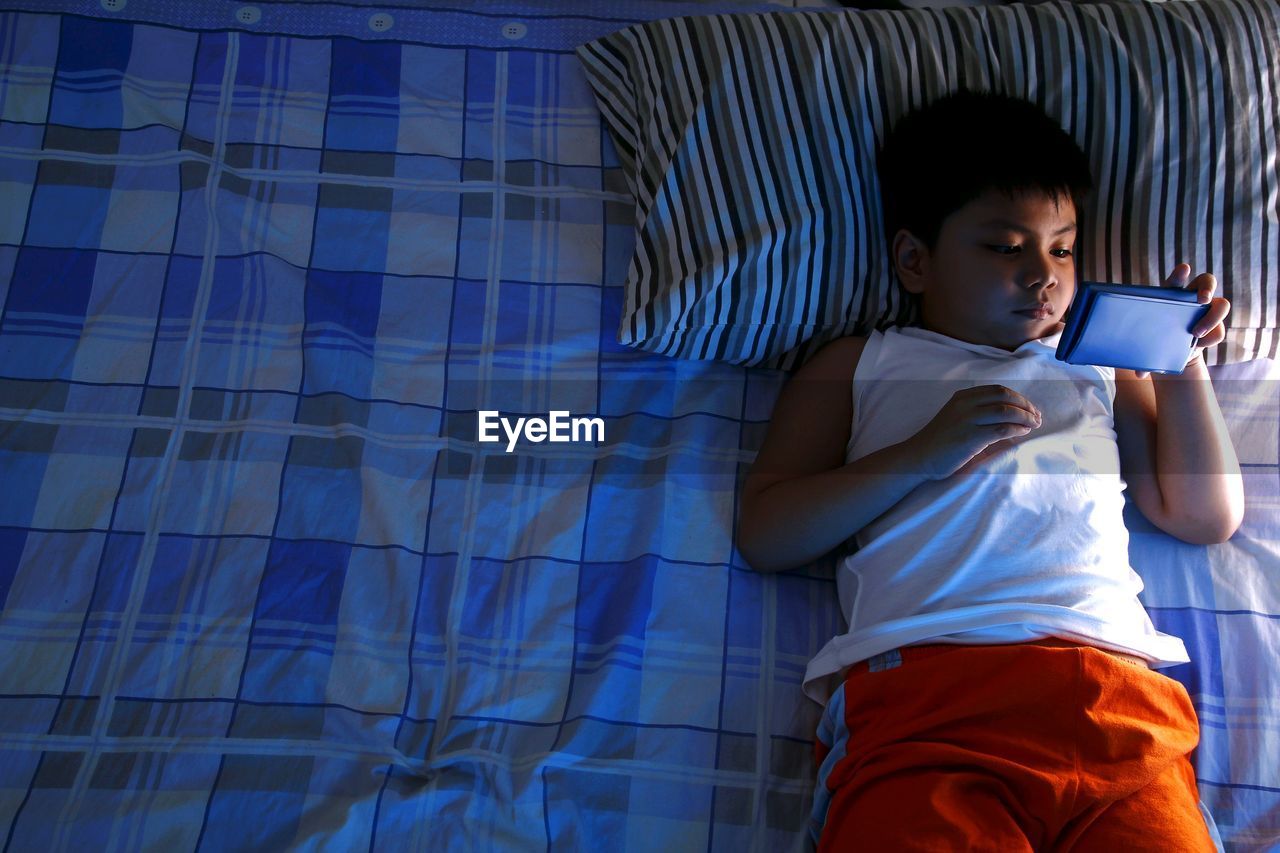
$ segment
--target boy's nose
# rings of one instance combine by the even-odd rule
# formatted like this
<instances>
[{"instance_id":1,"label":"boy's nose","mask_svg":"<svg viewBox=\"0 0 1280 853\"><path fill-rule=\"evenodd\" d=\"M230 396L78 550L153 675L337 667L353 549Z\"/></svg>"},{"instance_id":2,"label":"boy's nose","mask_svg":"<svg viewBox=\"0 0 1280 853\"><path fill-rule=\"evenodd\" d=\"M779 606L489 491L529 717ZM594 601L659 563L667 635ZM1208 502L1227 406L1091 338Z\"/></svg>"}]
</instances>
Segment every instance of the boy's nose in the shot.
<instances>
[{"instance_id":1,"label":"boy's nose","mask_svg":"<svg viewBox=\"0 0 1280 853\"><path fill-rule=\"evenodd\" d=\"M1051 259L1030 258L1022 271L1023 285L1029 288L1040 286L1046 288L1057 285L1058 281L1057 269L1051 264Z\"/></svg>"}]
</instances>

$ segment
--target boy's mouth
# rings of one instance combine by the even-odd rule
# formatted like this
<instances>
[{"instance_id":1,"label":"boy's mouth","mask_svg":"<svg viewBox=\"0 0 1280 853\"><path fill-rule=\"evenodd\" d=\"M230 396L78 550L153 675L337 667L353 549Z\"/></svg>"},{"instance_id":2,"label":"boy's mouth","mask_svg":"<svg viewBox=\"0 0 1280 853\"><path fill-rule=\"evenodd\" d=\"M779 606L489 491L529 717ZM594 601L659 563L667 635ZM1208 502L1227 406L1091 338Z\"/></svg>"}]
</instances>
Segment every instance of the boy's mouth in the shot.
<instances>
[{"instance_id":1,"label":"boy's mouth","mask_svg":"<svg viewBox=\"0 0 1280 853\"><path fill-rule=\"evenodd\" d=\"M1037 308L1025 309L1015 311L1014 313L1036 320L1043 320L1048 318L1052 315L1053 311L1052 307L1048 305L1044 305Z\"/></svg>"}]
</instances>

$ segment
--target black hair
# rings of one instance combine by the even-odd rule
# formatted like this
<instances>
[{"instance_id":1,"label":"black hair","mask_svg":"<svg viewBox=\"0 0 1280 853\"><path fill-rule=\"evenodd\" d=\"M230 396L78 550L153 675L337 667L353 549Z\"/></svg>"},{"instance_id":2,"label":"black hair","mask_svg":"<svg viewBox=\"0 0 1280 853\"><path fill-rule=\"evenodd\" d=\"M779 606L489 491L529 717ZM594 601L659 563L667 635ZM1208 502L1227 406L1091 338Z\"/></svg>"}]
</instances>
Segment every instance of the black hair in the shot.
<instances>
[{"instance_id":1,"label":"black hair","mask_svg":"<svg viewBox=\"0 0 1280 853\"><path fill-rule=\"evenodd\" d=\"M1087 157L1069 134L1034 102L993 92L960 89L903 115L888 133L878 153L877 162L887 239L890 246L899 228L909 230L932 251L945 218L992 188L1011 196L1030 190L1042 190L1056 202L1070 196L1078 212L1094 184Z\"/></svg>"}]
</instances>

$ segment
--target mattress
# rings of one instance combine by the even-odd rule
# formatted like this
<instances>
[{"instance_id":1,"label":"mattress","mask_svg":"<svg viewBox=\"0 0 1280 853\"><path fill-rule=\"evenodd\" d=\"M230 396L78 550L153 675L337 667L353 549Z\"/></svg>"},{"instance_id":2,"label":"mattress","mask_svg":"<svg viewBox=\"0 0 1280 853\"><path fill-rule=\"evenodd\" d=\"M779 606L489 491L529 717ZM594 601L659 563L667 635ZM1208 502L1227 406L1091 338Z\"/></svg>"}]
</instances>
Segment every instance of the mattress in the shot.
<instances>
[{"instance_id":1,"label":"mattress","mask_svg":"<svg viewBox=\"0 0 1280 853\"><path fill-rule=\"evenodd\" d=\"M19 0L0 13L0 762L0 833L6 849L803 850L813 792L813 732L822 709L799 691L806 663L843 626L834 587L835 554L782 576L754 574L733 547L740 489L786 375L780 371L662 358L615 342L633 241L634 206L573 47L638 20L715 11L716 5L659 2L370 5L197 3L192 0ZM1229 850L1268 850L1280 845L1280 678L1280 559L1277 364L1265 360L1210 369L1245 472L1247 518L1230 543L1200 548L1166 537L1129 508L1130 554L1156 627L1184 638L1193 662L1164 672L1186 684L1202 721L1196 776ZM561 443L483 429L482 411L507 419L599 418L604 434Z\"/></svg>"}]
</instances>

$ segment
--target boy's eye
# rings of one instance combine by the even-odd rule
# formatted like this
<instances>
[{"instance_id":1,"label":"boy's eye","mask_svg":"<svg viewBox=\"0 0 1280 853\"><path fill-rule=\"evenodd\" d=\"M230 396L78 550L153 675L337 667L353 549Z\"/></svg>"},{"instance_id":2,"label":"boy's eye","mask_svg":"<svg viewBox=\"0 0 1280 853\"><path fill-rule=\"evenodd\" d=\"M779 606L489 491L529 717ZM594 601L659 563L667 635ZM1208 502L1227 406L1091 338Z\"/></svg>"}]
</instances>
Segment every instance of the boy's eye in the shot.
<instances>
[{"instance_id":1,"label":"boy's eye","mask_svg":"<svg viewBox=\"0 0 1280 853\"><path fill-rule=\"evenodd\" d=\"M1006 255L1011 255L1020 251L1020 247L1009 245L990 245L987 247L998 253ZM1057 258L1066 258L1072 255L1071 249L1056 249L1052 251Z\"/></svg>"}]
</instances>

